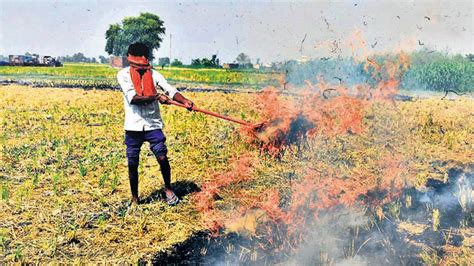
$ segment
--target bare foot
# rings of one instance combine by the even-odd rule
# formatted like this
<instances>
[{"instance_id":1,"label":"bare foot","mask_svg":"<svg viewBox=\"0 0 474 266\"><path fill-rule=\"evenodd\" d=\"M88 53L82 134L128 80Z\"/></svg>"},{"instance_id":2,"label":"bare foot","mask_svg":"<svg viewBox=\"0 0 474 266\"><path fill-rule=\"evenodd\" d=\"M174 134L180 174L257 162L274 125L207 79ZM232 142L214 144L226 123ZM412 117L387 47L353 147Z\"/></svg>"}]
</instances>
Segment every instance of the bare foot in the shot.
<instances>
[{"instance_id":1,"label":"bare foot","mask_svg":"<svg viewBox=\"0 0 474 266\"><path fill-rule=\"evenodd\" d=\"M174 195L174 191L171 189L165 188L165 192L167 197L170 197Z\"/></svg>"},{"instance_id":2,"label":"bare foot","mask_svg":"<svg viewBox=\"0 0 474 266\"><path fill-rule=\"evenodd\" d=\"M172 189L165 188L166 198L166 202L171 206L175 205L179 202L179 198L176 195Z\"/></svg>"},{"instance_id":3,"label":"bare foot","mask_svg":"<svg viewBox=\"0 0 474 266\"><path fill-rule=\"evenodd\" d=\"M138 197L132 197L130 204L128 207L127 212L127 214L132 214L138 210Z\"/></svg>"}]
</instances>

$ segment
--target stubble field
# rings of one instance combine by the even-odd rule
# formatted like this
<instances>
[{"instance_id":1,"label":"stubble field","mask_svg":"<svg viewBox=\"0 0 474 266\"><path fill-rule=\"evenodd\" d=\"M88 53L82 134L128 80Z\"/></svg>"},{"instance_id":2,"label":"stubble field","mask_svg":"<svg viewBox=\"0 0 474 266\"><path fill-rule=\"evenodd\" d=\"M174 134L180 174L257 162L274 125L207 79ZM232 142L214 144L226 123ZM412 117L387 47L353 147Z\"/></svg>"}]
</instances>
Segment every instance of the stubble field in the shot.
<instances>
[{"instance_id":1,"label":"stubble field","mask_svg":"<svg viewBox=\"0 0 474 266\"><path fill-rule=\"evenodd\" d=\"M464 194L456 193L461 217L456 225L449 223L448 211L434 203L423 205L427 216L415 220L409 212L414 204L408 190L424 191L434 179L441 184L449 184L453 169L472 178L474 126L474 100L461 97L454 100L427 99L402 102L378 102L371 104L363 112L363 130L356 134L321 134L288 147L282 155L276 158L262 152L233 124L170 106L161 106L172 169L172 179L183 200L177 207L169 207L160 198L162 183L158 164L146 145L142 147L139 190L143 202L135 212L127 212L129 189L124 143L122 94L116 91L46 88L39 89L16 85L0 86L0 142L1 146L0 185L2 198L0 202L0 262L136 262L140 260L152 261L156 254L184 241L197 232L207 230L213 235L231 233L253 237L265 247L254 248L255 255L241 258L241 262L258 262L269 256L265 251L289 254L286 259L298 261L291 255L298 254L299 245L305 244L304 231L293 230L287 222L302 209L323 213L342 206L360 209L367 221L362 227L369 231L388 220L396 232L403 232L413 246L414 254L399 255L395 245L385 244L389 253L392 248L402 262L411 259L426 263L470 263L473 254L472 190ZM251 121L259 121L258 94L186 93L187 97L203 108ZM378 243L372 236L354 240L351 251L336 255L317 246L318 261L330 264L335 261L365 255ZM276 236L275 225L285 225L285 236L290 244L279 244L269 238ZM314 191L304 191L305 186L315 188L318 200L305 199L295 212L294 203L305 195L312 199ZM416 237L425 233L446 237L435 244ZM307 221L306 213L302 227L317 225L317 221ZM391 193L373 196L373 191L386 191ZM250 223L241 221L238 217L253 219ZM214 188L210 198L205 195ZM363 200L368 197L374 197L370 202ZM319 195L323 191L332 197ZM334 191L340 186L345 191Z\"/></svg>"}]
</instances>

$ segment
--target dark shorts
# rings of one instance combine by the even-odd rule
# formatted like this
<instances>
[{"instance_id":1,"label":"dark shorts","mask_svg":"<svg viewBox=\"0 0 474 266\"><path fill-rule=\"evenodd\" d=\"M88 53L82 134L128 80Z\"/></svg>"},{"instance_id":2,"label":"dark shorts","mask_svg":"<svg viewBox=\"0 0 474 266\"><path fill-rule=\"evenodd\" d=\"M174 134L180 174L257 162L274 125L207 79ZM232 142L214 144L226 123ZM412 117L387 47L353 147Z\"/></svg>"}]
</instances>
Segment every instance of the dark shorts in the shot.
<instances>
[{"instance_id":1,"label":"dark shorts","mask_svg":"<svg viewBox=\"0 0 474 266\"><path fill-rule=\"evenodd\" d=\"M142 144L147 140L150 144L150 148L156 157L163 156L167 154L167 148L165 142L166 138L161 129L146 131L125 131L125 143L127 147L126 152L129 163L138 164L139 156Z\"/></svg>"}]
</instances>

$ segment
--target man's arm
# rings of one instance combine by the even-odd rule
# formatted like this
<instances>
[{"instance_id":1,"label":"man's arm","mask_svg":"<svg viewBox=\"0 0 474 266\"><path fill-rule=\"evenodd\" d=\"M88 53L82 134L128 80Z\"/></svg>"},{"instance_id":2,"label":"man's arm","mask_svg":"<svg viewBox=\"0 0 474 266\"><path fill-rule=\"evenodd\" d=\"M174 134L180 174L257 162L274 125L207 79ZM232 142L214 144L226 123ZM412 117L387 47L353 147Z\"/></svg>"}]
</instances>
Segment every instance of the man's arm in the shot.
<instances>
[{"instance_id":1,"label":"man's arm","mask_svg":"<svg viewBox=\"0 0 474 266\"><path fill-rule=\"evenodd\" d=\"M169 101L172 100L179 102L185 105L186 108L191 111L194 106L194 103L188 99L184 97L181 93L177 92L174 95L173 99L169 98L166 94L161 94L157 97L158 101L162 104L170 104Z\"/></svg>"},{"instance_id":2,"label":"man's arm","mask_svg":"<svg viewBox=\"0 0 474 266\"><path fill-rule=\"evenodd\" d=\"M180 93L172 86L168 83L164 77L156 71L154 71L153 74L154 81L157 83L157 86L160 86L163 91L164 91L166 95L160 95L158 99L162 104L167 104L168 99L172 99L185 105L188 110L192 110L194 103L188 99L186 98Z\"/></svg>"},{"instance_id":3,"label":"man's arm","mask_svg":"<svg viewBox=\"0 0 474 266\"><path fill-rule=\"evenodd\" d=\"M145 96L135 95L131 100L131 104L141 105L145 104L150 103L157 100L157 96Z\"/></svg>"},{"instance_id":4,"label":"man's arm","mask_svg":"<svg viewBox=\"0 0 474 266\"><path fill-rule=\"evenodd\" d=\"M131 81L127 76L126 72L123 70L122 70L117 73L117 79L119 84L121 88L125 98L127 102L131 104L134 98L135 96L136 98L136 93L133 87L133 85Z\"/></svg>"}]
</instances>

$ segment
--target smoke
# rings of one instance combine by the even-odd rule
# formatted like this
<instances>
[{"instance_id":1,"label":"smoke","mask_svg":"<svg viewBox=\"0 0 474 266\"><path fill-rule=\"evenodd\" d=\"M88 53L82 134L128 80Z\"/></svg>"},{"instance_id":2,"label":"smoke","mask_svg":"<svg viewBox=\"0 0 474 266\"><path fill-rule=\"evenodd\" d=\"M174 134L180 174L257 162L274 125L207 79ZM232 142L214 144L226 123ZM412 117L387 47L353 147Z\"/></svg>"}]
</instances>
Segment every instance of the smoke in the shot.
<instances>
[{"instance_id":1,"label":"smoke","mask_svg":"<svg viewBox=\"0 0 474 266\"><path fill-rule=\"evenodd\" d=\"M462 220L466 218L465 214L473 213L474 209L474 196L473 192L474 186L474 171L471 165L471 171L466 173L461 171L458 169L452 169L449 175L449 179L445 182L433 179L429 179L426 185L426 188L415 195L417 200L422 204L429 207L432 210L438 210L440 213L440 226L451 227L459 227ZM473 217L467 217L471 219Z\"/></svg>"},{"instance_id":2,"label":"smoke","mask_svg":"<svg viewBox=\"0 0 474 266\"><path fill-rule=\"evenodd\" d=\"M318 164L318 150L308 158L308 168L298 174L286 189L275 185L258 187L259 193L248 193L259 181L254 176L264 168L249 154L242 154L229 163L228 171L217 174L202 185L201 190L195 196L197 210L202 213L203 224L209 231L205 234L212 237L195 239L183 246L176 248L176 254L184 253L205 264L240 263L252 264L285 263L297 265L320 264L340 265L407 264L420 262L419 253L426 247L441 249L446 243L458 244L460 237L445 238L442 231L446 228L458 228L465 222L472 223L472 219L464 215L472 209L472 174L450 173L447 182L429 181L424 191L406 188L402 178L409 175L405 157L391 149L373 158L375 162L365 167L354 167L343 173L337 166L340 150L332 150L335 159L326 165ZM305 89L297 91L295 95L288 96L285 90L270 88L261 93L256 100L264 126L262 132L244 128L243 132L249 139L249 143L260 149L262 154L279 159L284 158L285 152L304 149L307 141L313 139L335 139L343 135L357 136L365 131L364 122L366 108L376 103L386 107L391 106L404 72L409 66L409 56L402 54L382 62L379 58L369 58L362 67L372 81L351 86L343 84L332 84L319 79L317 85L307 81ZM302 159L297 155L290 160Z\"/></svg>"},{"instance_id":3,"label":"smoke","mask_svg":"<svg viewBox=\"0 0 474 266\"><path fill-rule=\"evenodd\" d=\"M363 67L364 67L365 62L356 62L350 58L342 58L338 59L318 60L314 60L304 63L299 63L295 61L290 61L286 63L284 67L287 74L285 79L290 83L296 85L303 85L307 81L314 83L318 82L317 77L322 77L329 82L336 84L344 84L350 86L367 82L370 78L370 75L365 72Z\"/></svg>"},{"instance_id":4,"label":"smoke","mask_svg":"<svg viewBox=\"0 0 474 266\"><path fill-rule=\"evenodd\" d=\"M279 263L298 265L344 265L401 264L420 263L419 252L423 247L438 248L447 243L456 244L460 238L445 239L441 230L450 227L459 228L466 219L465 212L472 209L472 181L459 173L450 173L448 183L428 183L425 191L405 188L403 178L409 175L405 157L391 149L371 158L374 162L367 160L360 162L365 167L353 167L349 161L342 170L336 166L341 150L326 151L333 152L334 159L325 164L318 164L318 154L308 155L307 169L299 171L290 184L254 187L261 180L256 180L255 175L264 168L251 154L243 154L231 161L227 172L219 173L202 185L201 191L195 195L197 210L203 214L203 224L212 238L191 242L191 250L200 250L201 262L214 265L230 263L260 264ZM366 108L376 103L385 107L394 106L393 99L411 59L402 53L389 59L382 57L368 57L361 67L369 79L366 83L351 85L330 83L319 77L316 84L308 81L304 89L292 90L269 88L259 95L255 102L264 125L260 130L243 128L243 132L249 139L249 143L271 158L282 159L287 151L304 150L307 141L318 138L328 141L346 135L357 136L366 130L364 122ZM177 252L189 254L190 250L178 248ZM290 160L302 159L299 153ZM253 187L259 193L250 193Z\"/></svg>"},{"instance_id":5,"label":"smoke","mask_svg":"<svg viewBox=\"0 0 474 266\"><path fill-rule=\"evenodd\" d=\"M356 205L352 207L337 207L323 212L313 224L308 224L307 235L296 252L289 261L288 265L312 265L316 264L331 265L376 265L381 263L396 264L418 264L420 259L418 254L429 249L441 250L447 245L460 246L462 241L462 236L456 231L464 226L472 226L473 222L474 192L474 170L472 166L464 169L450 169L446 182L430 179L425 188L419 189L407 188L402 192L400 201L406 202L411 199L410 204L401 207L399 217L386 217L378 220L369 209ZM388 209L392 207L391 203L383 206L384 211L389 213ZM449 230L451 236L446 237L444 232ZM438 211L440 216L433 217Z\"/></svg>"},{"instance_id":6,"label":"smoke","mask_svg":"<svg viewBox=\"0 0 474 266\"><path fill-rule=\"evenodd\" d=\"M310 228L305 242L301 244L300 248L291 260L290 264L295 265L310 265L319 262L324 264L345 265L367 265L367 261L363 257L359 256L355 250L351 249L351 242L346 233L355 228L360 228L368 225L368 218L365 214L365 210L361 208L341 208L329 212L320 216L316 224Z\"/></svg>"},{"instance_id":7,"label":"smoke","mask_svg":"<svg viewBox=\"0 0 474 266\"><path fill-rule=\"evenodd\" d=\"M266 264L301 265L417 265L423 263L419 254L428 250L442 253L445 246L461 246L464 237L457 231L465 226L473 227L472 205L473 199L474 165L463 169L450 169L446 182L430 179L426 188L421 189L407 188L403 190L398 201L387 203L381 206L383 217L379 217L378 210L360 202L350 207L341 205L321 210L314 216L314 210L307 206L299 209L300 217L314 217L296 225L300 229L299 242L292 242L288 237L293 228L285 226L285 219L272 220L278 212L265 208L257 209L253 208L229 224L227 233L211 237L208 232L200 232L185 242L175 246L171 253L163 252L157 254L154 261L158 264L185 264L230 265L259 265ZM398 216L389 216L390 211L397 202L405 202L400 207ZM433 216L433 210L439 210L439 222ZM439 223L437 229L432 225Z\"/></svg>"},{"instance_id":8,"label":"smoke","mask_svg":"<svg viewBox=\"0 0 474 266\"><path fill-rule=\"evenodd\" d=\"M283 196L278 187L263 190L259 195L253 195L240 191L239 200L234 201L234 211L220 211L214 202L227 187L251 181L258 165L245 154L230 164L230 171L216 175L214 179L202 184L202 190L195 196L197 209L205 214L203 224L217 237L223 230L248 235L259 236L256 241L257 253L269 254L270 260L283 260L271 253L279 253L287 260L289 256L298 264L314 261L350 263L363 262L354 246L356 239L346 242L348 231L358 231L368 223L359 207L363 204L382 204L391 199L401 188L400 174L404 172L401 159L396 156L388 158L382 157L378 166L384 177L380 182L373 173L360 171L349 177L342 176L336 169L329 168L325 173L310 169L291 184L290 192ZM403 53L391 60L382 63L375 60L367 60L364 69L374 81L372 84L361 84L351 87L341 84L335 86L321 80L315 85L308 82L306 88L293 97L286 97L281 90L274 88L265 89L256 101L264 126L262 130L243 128L243 133L250 137L250 143L272 157L279 158L287 151L294 148L301 149L307 139L323 136L329 138L346 134L357 135L364 131L363 119L365 110L372 102L390 100L396 91L401 75L409 60ZM381 188L391 188L383 191L383 200L377 195L369 196L369 191L377 191ZM283 197L290 197L287 203L282 205Z\"/></svg>"}]
</instances>

